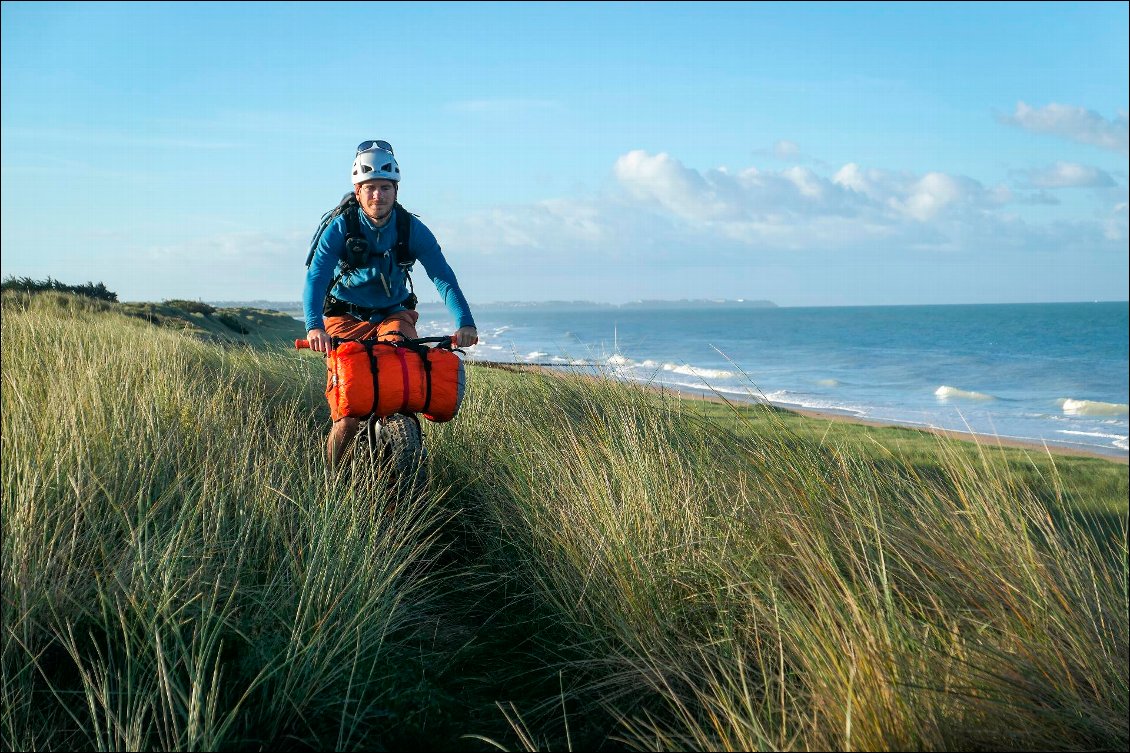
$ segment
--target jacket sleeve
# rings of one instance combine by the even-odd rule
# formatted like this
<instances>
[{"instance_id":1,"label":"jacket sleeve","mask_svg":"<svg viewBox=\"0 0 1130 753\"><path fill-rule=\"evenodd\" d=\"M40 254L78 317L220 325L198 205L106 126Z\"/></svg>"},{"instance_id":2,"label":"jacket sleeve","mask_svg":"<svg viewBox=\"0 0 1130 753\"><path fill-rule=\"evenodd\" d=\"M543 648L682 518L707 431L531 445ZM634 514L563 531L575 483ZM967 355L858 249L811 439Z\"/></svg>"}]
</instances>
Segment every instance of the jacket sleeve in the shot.
<instances>
[{"instance_id":1,"label":"jacket sleeve","mask_svg":"<svg viewBox=\"0 0 1130 753\"><path fill-rule=\"evenodd\" d=\"M456 323L457 328L468 326L476 326L468 303L459 285L454 272L446 260L434 235L427 226L413 215L410 243L418 261L422 264Z\"/></svg>"},{"instance_id":2,"label":"jacket sleeve","mask_svg":"<svg viewBox=\"0 0 1130 753\"><path fill-rule=\"evenodd\" d=\"M325 230L319 240L305 278L303 293L303 307L306 330L325 329L322 314L324 300L338 264L341 260L345 237L344 226L345 222L344 217L337 217Z\"/></svg>"}]
</instances>

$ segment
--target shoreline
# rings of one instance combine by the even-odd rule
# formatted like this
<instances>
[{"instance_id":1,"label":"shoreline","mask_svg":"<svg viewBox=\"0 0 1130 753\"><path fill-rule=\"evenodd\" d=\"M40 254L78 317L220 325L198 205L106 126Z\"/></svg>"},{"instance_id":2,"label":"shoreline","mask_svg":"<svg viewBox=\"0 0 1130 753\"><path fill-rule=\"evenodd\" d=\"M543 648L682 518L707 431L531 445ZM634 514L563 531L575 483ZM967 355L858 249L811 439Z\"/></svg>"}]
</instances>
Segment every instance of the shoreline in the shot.
<instances>
[{"instance_id":1,"label":"shoreline","mask_svg":"<svg viewBox=\"0 0 1130 753\"><path fill-rule=\"evenodd\" d=\"M840 413L768 403L775 408L812 420L852 424L877 428L894 428L915 430L949 439L968 442L989 447L1000 447L1038 452L1046 454L1097 459L1130 466L1130 454L1119 455L1081 447L1072 447L1048 442L942 429L934 427L877 420ZM720 404L755 404L744 400L727 400L715 395L639 382L624 381L661 394L673 394L683 399L698 400ZM551 374L566 373L551 366L519 363L470 360L471 365L515 371L538 371ZM571 372L583 378L601 379L595 375Z\"/></svg>"},{"instance_id":2,"label":"shoreline","mask_svg":"<svg viewBox=\"0 0 1130 753\"><path fill-rule=\"evenodd\" d=\"M809 419L839 422L882 428L898 428L915 430L951 439L992 447L1003 447L1076 457L1084 457L1104 460L1123 465L1130 465L1130 455L1122 456L1085 448L1000 436L957 431L919 425L903 424L886 421L880 421L832 413L825 413L808 409L774 406Z\"/></svg>"}]
</instances>

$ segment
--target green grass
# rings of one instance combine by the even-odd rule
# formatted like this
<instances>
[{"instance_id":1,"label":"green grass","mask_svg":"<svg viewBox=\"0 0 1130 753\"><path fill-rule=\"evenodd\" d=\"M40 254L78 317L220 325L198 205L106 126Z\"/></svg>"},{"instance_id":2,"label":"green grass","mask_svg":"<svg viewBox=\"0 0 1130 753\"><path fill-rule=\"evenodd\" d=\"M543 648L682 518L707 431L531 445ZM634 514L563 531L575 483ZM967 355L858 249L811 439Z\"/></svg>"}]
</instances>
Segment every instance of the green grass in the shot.
<instances>
[{"instance_id":1,"label":"green grass","mask_svg":"<svg viewBox=\"0 0 1130 753\"><path fill-rule=\"evenodd\" d=\"M919 432L827 423L761 407L723 407L614 382L469 366L469 393L455 422L424 426L432 473L427 501L389 511L380 482L359 463L340 478L326 478L321 455L328 419L321 358L288 346L301 324L254 311L192 312L167 304L103 304L54 293L3 295L3 492L0 741L5 749L713 749L1125 749L1127 745L1127 467L1118 463L950 441ZM236 318L246 335L217 320L220 313Z\"/></svg>"},{"instance_id":2,"label":"green grass","mask_svg":"<svg viewBox=\"0 0 1130 753\"><path fill-rule=\"evenodd\" d=\"M28 293L6 289L3 294L4 308L9 311L22 311L33 305L39 310L65 312L80 321L99 320L105 313L123 315L200 339L228 345L284 346L295 339L306 337L303 325L289 315L277 311L245 307L217 308L198 302L174 299L162 303L134 302L118 303L59 292Z\"/></svg>"}]
</instances>

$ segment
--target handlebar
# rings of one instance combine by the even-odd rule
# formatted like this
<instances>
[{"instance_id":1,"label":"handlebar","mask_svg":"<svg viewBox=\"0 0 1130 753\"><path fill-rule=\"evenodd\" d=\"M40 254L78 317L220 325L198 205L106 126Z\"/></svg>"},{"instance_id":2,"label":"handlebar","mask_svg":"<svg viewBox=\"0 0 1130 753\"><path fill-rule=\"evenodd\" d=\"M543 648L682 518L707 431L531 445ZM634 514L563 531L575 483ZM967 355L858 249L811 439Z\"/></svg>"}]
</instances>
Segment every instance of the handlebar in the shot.
<instances>
[{"instance_id":1,"label":"handlebar","mask_svg":"<svg viewBox=\"0 0 1130 753\"><path fill-rule=\"evenodd\" d=\"M375 339L342 338L336 337L331 337L331 346L336 348L339 344L347 342L355 342L365 345L373 345L378 343L392 345L423 345L435 342L437 347L453 351L457 346L454 335L436 337L408 338L394 341ZM296 349L308 349L310 345L307 339L295 339L294 344Z\"/></svg>"}]
</instances>

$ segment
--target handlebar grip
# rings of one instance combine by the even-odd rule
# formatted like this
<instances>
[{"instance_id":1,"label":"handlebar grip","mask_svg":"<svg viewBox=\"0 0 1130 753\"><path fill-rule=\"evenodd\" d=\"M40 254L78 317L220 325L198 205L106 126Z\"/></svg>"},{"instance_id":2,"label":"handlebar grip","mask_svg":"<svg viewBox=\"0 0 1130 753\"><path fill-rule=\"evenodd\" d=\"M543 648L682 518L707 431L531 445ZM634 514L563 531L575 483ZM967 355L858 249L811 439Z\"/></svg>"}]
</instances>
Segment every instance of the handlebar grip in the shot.
<instances>
[{"instance_id":1,"label":"handlebar grip","mask_svg":"<svg viewBox=\"0 0 1130 753\"><path fill-rule=\"evenodd\" d=\"M305 339L295 339L295 349L306 349L310 348L309 341Z\"/></svg>"}]
</instances>

